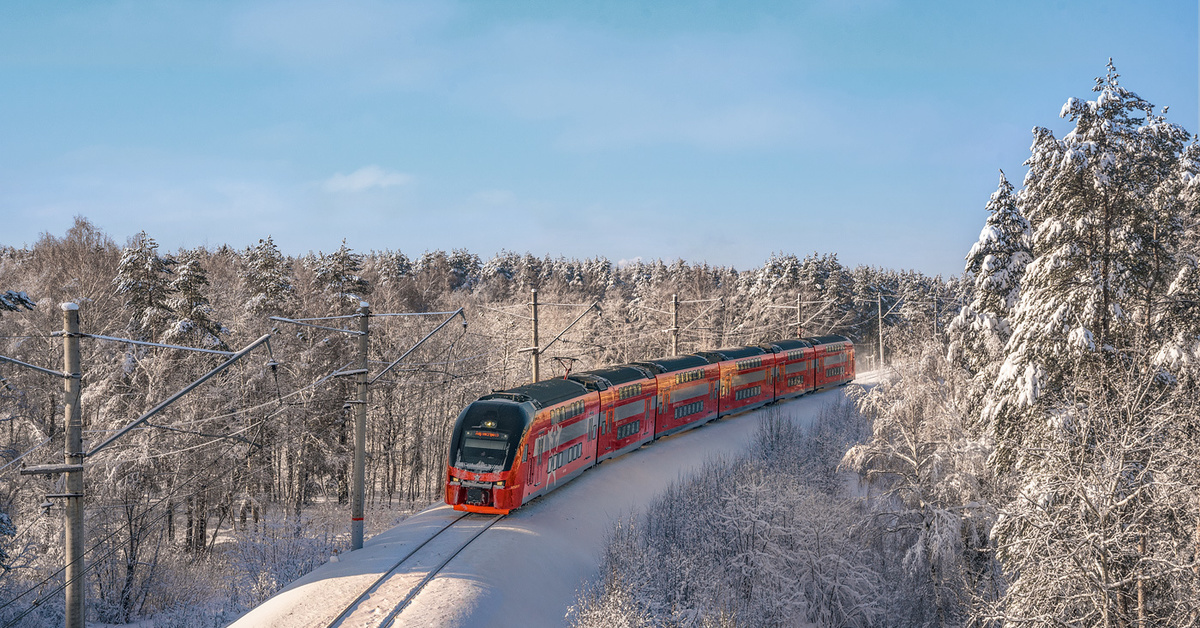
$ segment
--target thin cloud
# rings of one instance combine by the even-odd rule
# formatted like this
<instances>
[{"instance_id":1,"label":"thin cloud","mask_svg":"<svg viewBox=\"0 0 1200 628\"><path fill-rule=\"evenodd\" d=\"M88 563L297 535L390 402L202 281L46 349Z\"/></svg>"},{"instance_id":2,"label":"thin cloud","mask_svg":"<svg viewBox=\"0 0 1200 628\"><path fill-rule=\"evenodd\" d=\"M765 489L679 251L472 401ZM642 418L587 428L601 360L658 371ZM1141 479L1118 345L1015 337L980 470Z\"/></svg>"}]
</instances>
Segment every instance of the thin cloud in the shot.
<instances>
[{"instance_id":1,"label":"thin cloud","mask_svg":"<svg viewBox=\"0 0 1200 628\"><path fill-rule=\"evenodd\" d=\"M377 188L387 188L407 185L413 182L413 176L405 173L385 170L377 165L370 165L348 174L337 173L323 183L323 188L329 193L355 193Z\"/></svg>"}]
</instances>

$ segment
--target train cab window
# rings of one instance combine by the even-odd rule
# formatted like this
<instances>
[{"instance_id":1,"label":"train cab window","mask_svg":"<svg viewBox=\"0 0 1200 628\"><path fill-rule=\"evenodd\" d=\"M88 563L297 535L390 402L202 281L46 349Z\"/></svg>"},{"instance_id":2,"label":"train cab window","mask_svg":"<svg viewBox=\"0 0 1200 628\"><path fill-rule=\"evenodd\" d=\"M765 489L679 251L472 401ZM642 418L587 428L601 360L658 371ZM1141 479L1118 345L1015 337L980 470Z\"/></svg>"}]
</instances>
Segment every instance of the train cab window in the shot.
<instances>
[{"instance_id":1,"label":"train cab window","mask_svg":"<svg viewBox=\"0 0 1200 628\"><path fill-rule=\"evenodd\" d=\"M503 465L507 455L508 445L508 435L499 432L479 430L465 430L462 445L459 451L459 460L466 464L476 464Z\"/></svg>"},{"instance_id":2,"label":"train cab window","mask_svg":"<svg viewBox=\"0 0 1200 628\"><path fill-rule=\"evenodd\" d=\"M451 460L454 467L473 472L496 472L510 469L516 456L516 445L522 440L528 417L516 405L509 402L484 400L473 403L461 414L456 424L452 442Z\"/></svg>"}]
</instances>

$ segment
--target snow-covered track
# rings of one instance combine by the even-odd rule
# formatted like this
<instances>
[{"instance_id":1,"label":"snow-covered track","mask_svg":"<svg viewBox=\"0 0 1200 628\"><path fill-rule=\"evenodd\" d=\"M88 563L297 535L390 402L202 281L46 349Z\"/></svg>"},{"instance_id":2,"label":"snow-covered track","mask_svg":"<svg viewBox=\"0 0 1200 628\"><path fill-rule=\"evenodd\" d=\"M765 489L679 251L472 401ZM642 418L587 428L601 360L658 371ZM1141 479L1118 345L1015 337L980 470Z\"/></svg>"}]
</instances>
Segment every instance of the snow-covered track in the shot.
<instances>
[{"instance_id":1,"label":"snow-covered track","mask_svg":"<svg viewBox=\"0 0 1200 628\"><path fill-rule=\"evenodd\" d=\"M505 515L481 515L464 513L442 528L435 534L412 549L343 610L326 628L370 628L391 626L399 614L424 587L455 557L480 535Z\"/></svg>"}]
</instances>

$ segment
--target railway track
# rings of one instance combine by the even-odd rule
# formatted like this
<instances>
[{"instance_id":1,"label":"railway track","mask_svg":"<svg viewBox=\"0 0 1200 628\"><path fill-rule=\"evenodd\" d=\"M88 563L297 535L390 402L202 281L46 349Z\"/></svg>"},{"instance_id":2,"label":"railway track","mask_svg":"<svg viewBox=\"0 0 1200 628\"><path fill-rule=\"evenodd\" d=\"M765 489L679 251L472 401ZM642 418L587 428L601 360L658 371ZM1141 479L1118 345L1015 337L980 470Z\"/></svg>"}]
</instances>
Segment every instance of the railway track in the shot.
<instances>
[{"instance_id":1,"label":"railway track","mask_svg":"<svg viewBox=\"0 0 1200 628\"><path fill-rule=\"evenodd\" d=\"M393 566L352 602L329 624L326 628L386 628L392 625L396 618L420 591L456 556L480 535L504 516L463 513L397 561Z\"/></svg>"}]
</instances>

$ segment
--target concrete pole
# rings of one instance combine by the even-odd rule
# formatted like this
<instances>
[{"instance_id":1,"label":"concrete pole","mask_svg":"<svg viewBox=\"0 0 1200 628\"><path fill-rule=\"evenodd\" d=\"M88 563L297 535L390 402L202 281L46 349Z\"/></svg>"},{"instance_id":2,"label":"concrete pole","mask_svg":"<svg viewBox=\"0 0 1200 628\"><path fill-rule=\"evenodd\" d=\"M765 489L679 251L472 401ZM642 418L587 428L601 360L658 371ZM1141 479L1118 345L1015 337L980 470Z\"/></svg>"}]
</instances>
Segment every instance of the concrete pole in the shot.
<instances>
[{"instance_id":1,"label":"concrete pole","mask_svg":"<svg viewBox=\"0 0 1200 628\"><path fill-rule=\"evenodd\" d=\"M672 325L671 329L672 335L672 356L678 356L679 352L679 346L678 305L678 297L677 293L672 295L672 307L671 311L672 315Z\"/></svg>"},{"instance_id":2,"label":"concrete pole","mask_svg":"<svg viewBox=\"0 0 1200 628\"><path fill-rule=\"evenodd\" d=\"M796 304L797 312L797 333L798 337L803 337L803 323L801 306L802 304L801 299L801 295L798 291L797 298L797 306Z\"/></svg>"},{"instance_id":3,"label":"concrete pole","mask_svg":"<svg viewBox=\"0 0 1200 628\"><path fill-rule=\"evenodd\" d=\"M66 549L65 628L85 628L84 536L83 503L84 482L82 470L66 472L66 522L65 541ZM74 303L65 303L60 306L64 313L64 371L69 376L65 381L65 418L66 432L64 460L67 465L82 465L83 461L81 400L80 334L78 305Z\"/></svg>"},{"instance_id":4,"label":"concrete pole","mask_svg":"<svg viewBox=\"0 0 1200 628\"><path fill-rule=\"evenodd\" d=\"M540 371L539 367L540 351L538 333L538 309L537 288L532 289L532 302L531 306L532 310L532 347L531 356L532 362L531 366L532 370L532 381L537 383L540 379Z\"/></svg>"},{"instance_id":5,"label":"concrete pole","mask_svg":"<svg viewBox=\"0 0 1200 628\"><path fill-rule=\"evenodd\" d=\"M879 339L879 368L882 368L884 363L883 325L882 318L882 305L881 294L877 294L878 317Z\"/></svg>"},{"instance_id":6,"label":"concrete pole","mask_svg":"<svg viewBox=\"0 0 1200 628\"><path fill-rule=\"evenodd\" d=\"M361 301L359 311L358 359L360 372L356 375L357 398L355 406L354 458L353 462L352 529L352 551L363 548L364 525L366 421L368 393L368 340L369 303Z\"/></svg>"}]
</instances>

